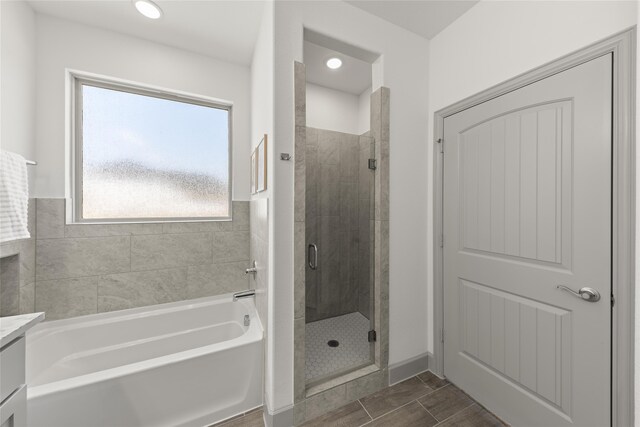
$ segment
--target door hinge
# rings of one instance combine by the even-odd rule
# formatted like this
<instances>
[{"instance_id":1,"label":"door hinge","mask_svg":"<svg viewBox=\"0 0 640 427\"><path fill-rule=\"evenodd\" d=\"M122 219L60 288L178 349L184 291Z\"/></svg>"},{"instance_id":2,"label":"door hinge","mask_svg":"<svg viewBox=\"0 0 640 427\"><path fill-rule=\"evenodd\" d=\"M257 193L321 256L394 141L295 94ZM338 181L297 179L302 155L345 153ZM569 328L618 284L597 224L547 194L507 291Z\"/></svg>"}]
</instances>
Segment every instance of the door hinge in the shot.
<instances>
[{"instance_id":1,"label":"door hinge","mask_svg":"<svg viewBox=\"0 0 640 427\"><path fill-rule=\"evenodd\" d=\"M376 342L377 340L377 334L375 330L370 330L368 333L368 342Z\"/></svg>"},{"instance_id":2,"label":"door hinge","mask_svg":"<svg viewBox=\"0 0 640 427\"><path fill-rule=\"evenodd\" d=\"M614 307L615 303L615 299L614 295L611 295L611 307Z\"/></svg>"},{"instance_id":3,"label":"door hinge","mask_svg":"<svg viewBox=\"0 0 640 427\"><path fill-rule=\"evenodd\" d=\"M444 343L445 338L445 334L444 329L441 329L440 332L441 337L440 338L441 343Z\"/></svg>"},{"instance_id":4,"label":"door hinge","mask_svg":"<svg viewBox=\"0 0 640 427\"><path fill-rule=\"evenodd\" d=\"M444 235L442 234L440 234L440 238L439 243L440 248L443 248L444 246Z\"/></svg>"},{"instance_id":5,"label":"door hinge","mask_svg":"<svg viewBox=\"0 0 640 427\"><path fill-rule=\"evenodd\" d=\"M376 170L377 168L377 160L375 159L368 159L368 168L372 170Z\"/></svg>"},{"instance_id":6,"label":"door hinge","mask_svg":"<svg viewBox=\"0 0 640 427\"><path fill-rule=\"evenodd\" d=\"M440 138L436 140L436 143L439 145L440 153L444 154L444 140Z\"/></svg>"}]
</instances>

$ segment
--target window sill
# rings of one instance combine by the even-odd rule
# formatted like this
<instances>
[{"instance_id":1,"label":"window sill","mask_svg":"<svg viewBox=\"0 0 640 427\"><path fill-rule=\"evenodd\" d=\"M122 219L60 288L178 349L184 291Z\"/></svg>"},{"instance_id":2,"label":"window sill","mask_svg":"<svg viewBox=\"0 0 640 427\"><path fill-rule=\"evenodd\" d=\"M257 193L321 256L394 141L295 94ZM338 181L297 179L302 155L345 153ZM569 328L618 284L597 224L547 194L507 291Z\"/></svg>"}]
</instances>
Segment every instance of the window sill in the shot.
<instances>
[{"instance_id":1,"label":"window sill","mask_svg":"<svg viewBox=\"0 0 640 427\"><path fill-rule=\"evenodd\" d=\"M227 218L220 218L212 219L208 218L196 219L164 219L152 220L142 219L120 220L111 220L79 221L70 221L66 222L66 225L119 225L142 224L154 224L177 223L204 223L227 222L233 222L232 216Z\"/></svg>"}]
</instances>

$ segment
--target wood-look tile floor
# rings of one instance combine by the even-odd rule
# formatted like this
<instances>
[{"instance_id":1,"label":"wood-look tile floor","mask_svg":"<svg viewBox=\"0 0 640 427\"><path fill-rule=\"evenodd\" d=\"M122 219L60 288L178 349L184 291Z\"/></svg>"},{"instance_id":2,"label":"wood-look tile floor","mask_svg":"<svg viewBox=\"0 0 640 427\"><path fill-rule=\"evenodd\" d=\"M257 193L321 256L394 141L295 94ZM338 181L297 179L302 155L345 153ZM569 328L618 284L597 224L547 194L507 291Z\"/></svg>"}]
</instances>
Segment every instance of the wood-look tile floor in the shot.
<instances>
[{"instance_id":1,"label":"wood-look tile floor","mask_svg":"<svg viewBox=\"0 0 640 427\"><path fill-rule=\"evenodd\" d=\"M221 422L209 427L264 427L263 414L263 408L261 407L237 416L222 422Z\"/></svg>"},{"instance_id":2,"label":"wood-look tile floor","mask_svg":"<svg viewBox=\"0 0 640 427\"><path fill-rule=\"evenodd\" d=\"M334 426L339 427L416 427L420 426L429 427L435 426L442 427L504 427L504 423L455 386L428 371L417 376L379 391L307 422L302 426L309 427ZM221 424L220 427L263 427L262 412L252 412Z\"/></svg>"}]
</instances>

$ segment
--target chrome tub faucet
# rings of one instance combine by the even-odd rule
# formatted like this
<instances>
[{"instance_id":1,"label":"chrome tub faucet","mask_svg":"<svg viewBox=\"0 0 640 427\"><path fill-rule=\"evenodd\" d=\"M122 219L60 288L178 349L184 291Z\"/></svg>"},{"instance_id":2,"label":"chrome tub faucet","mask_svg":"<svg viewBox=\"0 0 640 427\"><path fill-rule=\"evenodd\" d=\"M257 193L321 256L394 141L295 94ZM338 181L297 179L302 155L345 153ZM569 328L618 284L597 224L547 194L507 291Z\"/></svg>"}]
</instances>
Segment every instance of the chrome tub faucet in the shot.
<instances>
[{"instance_id":1,"label":"chrome tub faucet","mask_svg":"<svg viewBox=\"0 0 640 427\"><path fill-rule=\"evenodd\" d=\"M255 289L249 289L251 290L240 291L242 292L237 292L233 294L233 302L235 302L239 300L239 299L251 297L255 295Z\"/></svg>"},{"instance_id":2,"label":"chrome tub faucet","mask_svg":"<svg viewBox=\"0 0 640 427\"><path fill-rule=\"evenodd\" d=\"M251 274L252 274L254 279L255 279L257 272L257 264L255 260L252 262L252 266L246 269L245 272L246 275Z\"/></svg>"}]
</instances>

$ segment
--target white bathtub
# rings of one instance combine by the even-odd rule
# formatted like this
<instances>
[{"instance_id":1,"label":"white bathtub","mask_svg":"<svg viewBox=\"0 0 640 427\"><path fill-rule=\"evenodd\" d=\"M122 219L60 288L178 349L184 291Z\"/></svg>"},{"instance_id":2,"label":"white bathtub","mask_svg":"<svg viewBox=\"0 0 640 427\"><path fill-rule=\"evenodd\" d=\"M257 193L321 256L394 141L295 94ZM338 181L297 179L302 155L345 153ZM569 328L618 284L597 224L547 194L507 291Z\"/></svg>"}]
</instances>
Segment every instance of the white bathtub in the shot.
<instances>
[{"instance_id":1,"label":"white bathtub","mask_svg":"<svg viewBox=\"0 0 640 427\"><path fill-rule=\"evenodd\" d=\"M42 323L27 334L26 361L28 392L28 426L33 427L75 427L200 426L208 425L261 405L262 395L263 332L252 297L233 303L230 295L213 297ZM250 315L250 326L244 326L243 318Z\"/></svg>"}]
</instances>

